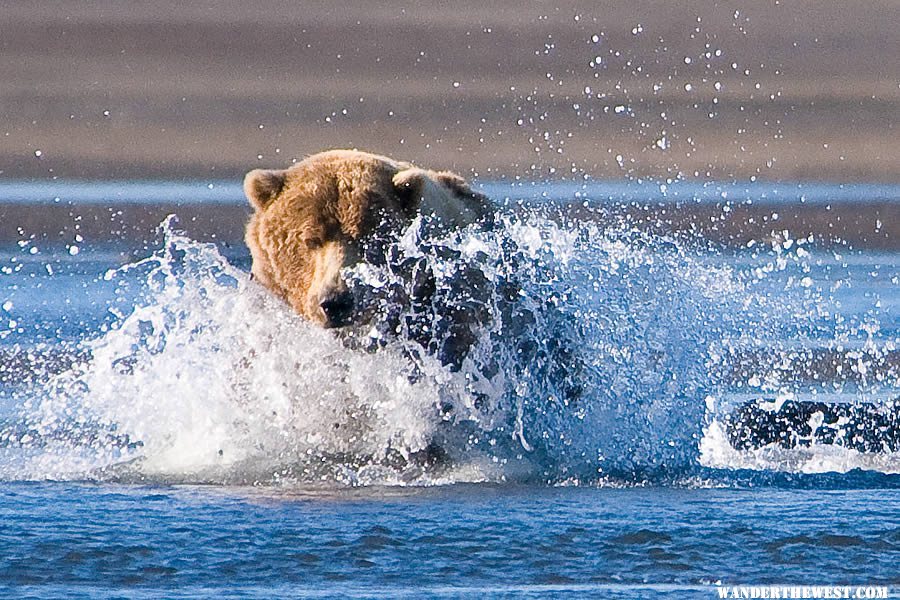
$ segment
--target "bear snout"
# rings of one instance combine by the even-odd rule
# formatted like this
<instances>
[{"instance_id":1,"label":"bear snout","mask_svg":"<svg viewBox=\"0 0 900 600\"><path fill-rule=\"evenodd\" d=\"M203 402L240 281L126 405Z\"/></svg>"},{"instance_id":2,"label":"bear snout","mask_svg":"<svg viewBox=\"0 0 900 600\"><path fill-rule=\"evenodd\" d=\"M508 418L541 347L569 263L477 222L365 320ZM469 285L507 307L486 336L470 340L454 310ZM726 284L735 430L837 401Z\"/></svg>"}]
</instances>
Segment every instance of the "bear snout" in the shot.
<instances>
[{"instance_id":1,"label":"bear snout","mask_svg":"<svg viewBox=\"0 0 900 600\"><path fill-rule=\"evenodd\" d=\"M328 328L341 327L349 324L354 312L354 301L351 292L345 291L334 292L329 294L322 299L319 305L325 317L324 327Z\"/></svg>"}]
</instances>

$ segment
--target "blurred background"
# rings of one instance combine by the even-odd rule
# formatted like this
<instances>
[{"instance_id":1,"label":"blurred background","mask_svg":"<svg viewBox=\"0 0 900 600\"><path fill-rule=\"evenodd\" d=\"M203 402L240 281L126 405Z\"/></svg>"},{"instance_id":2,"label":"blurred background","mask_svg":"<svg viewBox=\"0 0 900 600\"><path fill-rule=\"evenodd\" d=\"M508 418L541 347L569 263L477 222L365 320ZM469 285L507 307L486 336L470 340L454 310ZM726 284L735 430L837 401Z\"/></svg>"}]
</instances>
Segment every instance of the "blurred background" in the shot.
<instances>
[{"instance_id":1,"label":"blurred background","mask_svg":"<svg viewBox=\"0 0 900 600\"><path fill-rule=\"evenodd\" d=\"M4 0L0 16L0 180L95 179L239 179L250 167L283 165L328 147L358 147L483 179L686 179L860 182L900 182L900 2L893 0L722 2L435 1L241 2Z\"/></svg>"}]
</instances>

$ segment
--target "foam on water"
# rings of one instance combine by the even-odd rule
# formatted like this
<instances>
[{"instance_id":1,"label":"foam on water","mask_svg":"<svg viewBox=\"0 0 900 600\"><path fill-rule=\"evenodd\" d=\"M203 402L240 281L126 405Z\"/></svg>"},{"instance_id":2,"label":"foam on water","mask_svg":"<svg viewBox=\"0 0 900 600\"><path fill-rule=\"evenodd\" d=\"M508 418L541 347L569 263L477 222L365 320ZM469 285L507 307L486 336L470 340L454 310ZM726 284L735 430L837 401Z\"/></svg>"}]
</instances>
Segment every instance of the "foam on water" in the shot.
<instances>
[{"instance_id":1,"label":"foam on water","mask_svg":"<svg viewBox=\"0 0 900 600\"><path fill-rule=\"evenodd\" d=\"M546 482L649 481L688 476L701 468L797 471L868 469L898 473L896 455L865 456L836 447L738 452L727 444L719 418L733 389L785 397L793 393L790 378L808 362L810 351L795 346L826 332L841 345L863 330L870 333L858 355L874 375L860 386L860 398L897 387L897 371L879 366L895 347L873 342L876 321L848 325L799 277L772 293L771 274L801 263L805 255L787 252L779 241L769 268L738 273L726 262L708 261L709 251L676 239L652 236L625 228L533 216L504 216L492 231L472 229L432 240L418 221L388 250L389 264L357 266L346 278L375 299L371 326L343 337L304 322L224 259L215 246L187 239L167 220L161 247L149 258L108 273L107 279L138 277L145 289L132 311L99 337L80 341L73 351L84 359L60 374L34 377L34 384L16 392L20 415L0 434L2 479L109 478L135 480L254 483L327 481L354 484L417 484L508 479ZM448 306L460 301L458 285L474 267L480 274L478 303L489 317L458 369L449 368L405 334L415 320L391 313L393 301L412 284L391 265L411 261L430 271ZM772 360L749 362L744 357L762 349Z\"/></svg>"},{"instance_id":2,"label":"foam on water","mask_svg":"<svg viewBox=\"0 0 900 600\"><path fill-rule=\"evenodd\" d=\"M742 469L756 471L780 471L805 474L846 473L857 470L874 471L891 475L900 474L900 453L893 452L873 453L863 453L853 449L837 445L819 444L789 449L774 445L765 446L757 449L738 451L729 444L723 425L719 420L712 420L700 444L700 461L705 466L718 469Z\"/></svg>"}]
</instances>

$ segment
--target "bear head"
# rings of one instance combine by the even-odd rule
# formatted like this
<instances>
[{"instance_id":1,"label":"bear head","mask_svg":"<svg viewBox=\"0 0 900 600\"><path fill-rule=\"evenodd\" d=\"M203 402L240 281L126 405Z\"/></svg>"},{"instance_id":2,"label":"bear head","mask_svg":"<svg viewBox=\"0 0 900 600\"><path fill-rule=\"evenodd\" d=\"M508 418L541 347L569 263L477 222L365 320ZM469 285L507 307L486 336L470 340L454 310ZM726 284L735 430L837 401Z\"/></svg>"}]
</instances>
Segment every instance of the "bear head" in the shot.
<instances>
[{"instance_id":1,"label":"bear head","mask_svg":"<svg viewBox=\"0 0 900 600\"><path fill-rule=\"evenodd\" d=\"M420 214L439 230L449 230L488 220L492 213L486 197L473 191L462 178L452 173L426 170L381 156L353 150L334 150L313 155L285 170L252 170L244 178L244 191L253 209L244 237L252 255L252 277L289 303L302 317L327 328L353 324L356 314L353 298L342 276L342 271L362 261L383 260L385 248Z\"/></svg>"}]
</instances>

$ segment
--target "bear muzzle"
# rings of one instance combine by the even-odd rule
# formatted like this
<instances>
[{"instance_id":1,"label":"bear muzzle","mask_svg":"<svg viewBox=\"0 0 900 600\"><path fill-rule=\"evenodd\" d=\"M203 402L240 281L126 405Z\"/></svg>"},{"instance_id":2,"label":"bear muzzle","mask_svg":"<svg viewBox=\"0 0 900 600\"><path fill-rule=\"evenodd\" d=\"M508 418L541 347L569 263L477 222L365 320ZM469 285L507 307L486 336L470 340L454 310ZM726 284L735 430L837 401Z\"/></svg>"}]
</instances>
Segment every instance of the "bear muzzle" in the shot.
<instances>
[{"instance_id":1,"label":"bear muzzle","mask_svg":"<svg viewBox=\"0 0 900 600\"><path fill-rule=\"evenodd\" d=\"M326 328L334 328L346 326L351 323L354 313L355 306L353 297L351 293L345 289L327 294L320 302L319 306L325 318L323 325Z\"/></svg>"}]
</instances>

